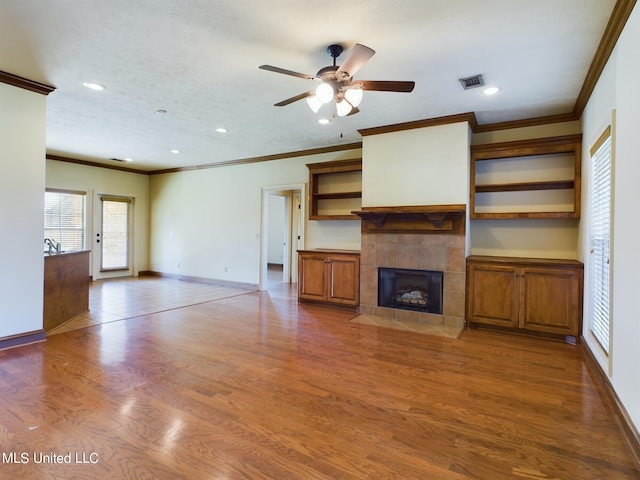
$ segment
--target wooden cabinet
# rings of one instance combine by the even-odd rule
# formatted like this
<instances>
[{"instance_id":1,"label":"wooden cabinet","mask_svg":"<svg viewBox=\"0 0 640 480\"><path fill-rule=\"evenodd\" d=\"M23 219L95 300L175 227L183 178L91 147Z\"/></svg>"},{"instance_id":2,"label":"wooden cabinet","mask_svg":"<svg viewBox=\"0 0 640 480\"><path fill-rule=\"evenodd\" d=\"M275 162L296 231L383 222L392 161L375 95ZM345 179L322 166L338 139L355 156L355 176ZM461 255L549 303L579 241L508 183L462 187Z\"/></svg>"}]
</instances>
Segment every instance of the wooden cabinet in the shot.
<instances>
[{"instance_id":1,"label":"wooden cabinet","mask_svg":"<svg viewBox=\"0 0 640 480\"><path fill-rule=\"evenodd\" d=\"M577 261L565 260L478 256L469 256L467 260L466 318L469 326L485 325L547 335L562 336L570 343L575 343L582 333L583 264Z\"/></svg>"},{"instance_id":2,"label":"wooden cabinet","mask_svg":"<svg viewBox=\"0 0 640 480\"><path fill-rule=\"evenodd\" d=\"M303 250L298 252L299 256L298 263L299 276L298 289L298 301L319 302L331 305L346 307L358 307L359 300L360 253L355 251L333 250Z\"/></svg>"},{"instance_id":3,"label":"wooden cabinet","mask_svg":"<svg viewBox=\"0 0 640 480\"><path fill-rule=\"evenodd\" d=\"M350 212L361 209L362 185L362 159L347 160L307 164L309 171L309 183L310 197L309 220L357 220L358 217Z\"/></svg>"},{"instance_id":4,"label":"wooden cabinet","mask_svg":"<svg viewBox=\"0 0 640 480\"><path fill-rule=\"evenodd\" d=\"M76 316L89 311L89 292L90 278L89 271L90 251L78 251L74 252L44 255L44 286L43 309L43 329L47 332Z\"/></svg>"},{"instance_id":5,"label":"wooden cabinet","mask_svg":"<svg viewBox=\"0 0 640 480\"><path fill-rule=\"evenodd\" d=\"M470 189L470 218L478 219L531 218L580 218L581 135L570 135L529 140L471 146Z\"/></svg>"}]
</instances>

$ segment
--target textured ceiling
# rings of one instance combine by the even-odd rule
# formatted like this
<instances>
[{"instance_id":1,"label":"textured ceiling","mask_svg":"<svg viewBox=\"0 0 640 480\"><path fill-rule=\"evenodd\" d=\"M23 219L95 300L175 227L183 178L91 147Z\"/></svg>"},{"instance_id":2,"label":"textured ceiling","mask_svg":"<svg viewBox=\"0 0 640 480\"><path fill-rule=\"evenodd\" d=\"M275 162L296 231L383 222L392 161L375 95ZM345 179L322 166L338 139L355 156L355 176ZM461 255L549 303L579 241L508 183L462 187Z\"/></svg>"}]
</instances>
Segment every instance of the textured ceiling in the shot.
<instances>
[{"instance_id":1,"label":"textured ceiling","mask_svg":"<svg viewBox=\"0 0 640 480\"><path fill-rule=\"evenodd\" d=\"M2 0L0 7L0 70L57 87L47 98L47 151L51 154L112 164L111 158L134 158L128 167L149 170L213 163L361 141L357 130L391 124L474 111L480 124L568 113L574 105L615 3L611 0L384 0L134 0ZM359 42L378 52L356 75L357 80L415 80L413 93L366 92L358 114L335 119L324 127L303 100L282 108L272 104L315 87L314 82L257 69L259 65L268 64L313 75L332 61L325 48L332 43L342 43L347 49ZM457 79L482 73L487 83L503 88L495 97L483 96L479 89L463 90ZM96 82L107 86L102 93L83 88L82 82ZM222 126L230 131L224 135L214 130Z\"/></svg>"}]
</instances>

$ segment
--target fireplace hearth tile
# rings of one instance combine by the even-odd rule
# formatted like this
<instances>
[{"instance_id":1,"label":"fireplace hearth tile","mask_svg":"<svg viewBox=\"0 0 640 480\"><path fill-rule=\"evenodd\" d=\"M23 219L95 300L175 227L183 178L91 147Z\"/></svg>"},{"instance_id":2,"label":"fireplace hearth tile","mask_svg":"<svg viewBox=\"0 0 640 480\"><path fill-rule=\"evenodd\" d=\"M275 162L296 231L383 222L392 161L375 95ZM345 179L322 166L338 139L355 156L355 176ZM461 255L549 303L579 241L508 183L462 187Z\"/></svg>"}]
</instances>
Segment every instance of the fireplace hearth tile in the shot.
<instances>
[{"instance_id":1,"label":"fireplace hearth tile","mask_svg":"<svg viewBox=\"0 0 640 480\"><path fill-rule=\"evenodd\" d=\"M465 292L465 281L466 277L465 273L452 272L448 272L444 279L444 291L449 292Z\"/></svg>"},{"instance_id":2,"label":"fireplace hearth tile","mask_svg":"<svg viewBox=\"0 0 640 480\"><path fill-rule=\"evenodd\" d=\"M447 247L447 271L458 272L465 271L465 251L463 247Z\"/></svg>"},{"instance_id":3,"label":"fireplace hearth tile","mask_svg":"<svg viewBox=\"0 0 640 480\"><path fill-rule=\"evenodd\" d=\"M405 245L398 249L397 256L397 264L398 268L414 269L421 256L421 249L420 245L410 244Z\"/></svg>"},{"instance_id":4,"label":"fireplace hearth tile","mask_svg":"<svg viewBox=\"0 0 640 480\"><path fill-rule=\"evenodd\" d=\"M377 265L384 265L390 267L397 267L397 244L382 243L376 245L375 256L375 260Z\"/></svg>"},{"instance_id":5,"label":"fireplace hearth tile","mask_svg":"<svg viewBox=\"0 0 640 480\"><path fill-rule=\"evenodd\" d=\"M361 315L386 318L398 322L421 325L427 327L438 326L462 329L465 325L465 272L466 238L463 232L413 232L409 231L380 233L363 230L362 234L360 310ZM441 271L444 275L442 314L418 312L418 321L414 320L416 311L378 306L378 276L376 272L378 267L389 268L403 268L411 270L420 270Z\"/></svg>"},{"instance_id":6,"label":"fireplace hearth tile","mask_svg":"<svg viewBox=\"0 0 640 480\"><path fill-rule=\"evenodd\" d=\"M449 292L445 291L445 295L447 296L447 301L444 302L443 310L443 314L447 316L455 317L464 318L465 312L465 296L464 292Z\"/></svg>"},{"instance_id":7,"label":"fireplace hearth tile","mask_svg":"<svg viewBox=\"0 0 640 480\"><path fill-rule=\"evenodd\" d=\"M412 322L399 321L395 319L381 316L360 314L349 321L352 323L373 326L422 334L444 337L454 339L459 338L463 330L462 327L441 325L429 325Z\"/></svg>"},{"instance_id":8,"label":"fireplace hearth tile","mask_svg":"<svg viewBox=\"0 0 640 480\"><path fill-rule=\"evenodd\" d=\"M398 244L403 245L421 245L421 242L423 235L415 234L403 234L399 235L397 234L393 236L395 236Z\"/></svg>"},{"instance_id":9,"label":"fireplace hearth tile","mask_svg":"<svg viewBox=\"0 0 640 480\"><path fill-rule=\"evenodd\" d=\"M418 268L422 269L431 270L445 271L447 267L447 249L445 245L429 246L422 245L421 254L419 259Z\"/></svg>"},{"instance_id":10,"label":"fireplace hearth tile","mask_svg":"<svg viewBox=\"0 0 640 480\"><path fill-rule=\"evenodd\" d=\"M420 323L420 312L415 311L396 309L395 316L395 320L403 322L409 322Z\"/></svg>"}]
</instances>

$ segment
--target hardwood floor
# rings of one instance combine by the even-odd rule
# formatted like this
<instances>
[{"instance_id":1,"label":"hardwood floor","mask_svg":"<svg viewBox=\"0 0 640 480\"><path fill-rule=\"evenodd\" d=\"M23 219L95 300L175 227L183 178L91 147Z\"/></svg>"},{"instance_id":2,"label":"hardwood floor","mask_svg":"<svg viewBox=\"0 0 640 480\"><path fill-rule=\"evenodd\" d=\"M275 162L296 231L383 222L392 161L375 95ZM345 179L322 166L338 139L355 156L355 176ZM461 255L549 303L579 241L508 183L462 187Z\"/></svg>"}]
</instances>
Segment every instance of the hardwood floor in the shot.
<instances>
[{"instance_id":1,"label":"hardwood floor","mask_svg":"<svg viewBox=\"0 0 640 480\"><path fill-rule=\"evenodd\" d=\"M612 409L595 373L590 372L581 348L539 339L472 330L455 339L392 330L350 322L353 312L295 303L295 290L275 282L269 291L250 293L52 335L46 342L0 352L0 442L2 453L1 478L50 479L482 479L639 479L640 470L613 416Z\"/></svg>"}]
</instances>

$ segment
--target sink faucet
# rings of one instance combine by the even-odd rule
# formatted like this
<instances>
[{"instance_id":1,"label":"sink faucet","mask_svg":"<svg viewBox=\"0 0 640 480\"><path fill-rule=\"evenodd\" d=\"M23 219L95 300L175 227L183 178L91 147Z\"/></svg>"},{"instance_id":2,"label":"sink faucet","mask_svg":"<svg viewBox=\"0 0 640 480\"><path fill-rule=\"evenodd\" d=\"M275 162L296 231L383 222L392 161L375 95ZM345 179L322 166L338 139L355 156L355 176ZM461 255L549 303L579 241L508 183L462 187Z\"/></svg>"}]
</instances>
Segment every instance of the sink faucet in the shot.
<instances>
[{"instance_id":1,"label":"sink faucet","mask_svg":"<svg viewBox=\"0 0 640 480\"><path fill-rule=\"evenodd\" d=\"M52 248L57 253L59 253L61 248L61 243L57 242L53 239L45 238L44 241L45 245L48 245L48 253L51 254L52 252Z\"/></svg>"}]
</instances>

